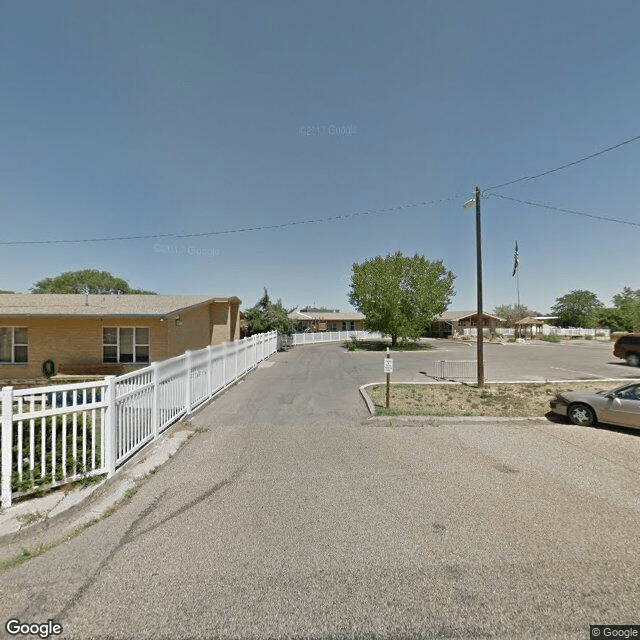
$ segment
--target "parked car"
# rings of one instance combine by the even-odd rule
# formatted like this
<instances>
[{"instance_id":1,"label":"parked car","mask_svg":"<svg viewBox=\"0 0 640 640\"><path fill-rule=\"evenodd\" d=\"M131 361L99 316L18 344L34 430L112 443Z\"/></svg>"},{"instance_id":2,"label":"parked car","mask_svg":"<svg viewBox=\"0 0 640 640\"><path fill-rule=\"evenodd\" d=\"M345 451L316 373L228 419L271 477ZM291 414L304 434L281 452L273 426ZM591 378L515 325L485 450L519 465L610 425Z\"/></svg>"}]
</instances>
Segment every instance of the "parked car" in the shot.
<instances>
[{"instance_id":1,"label":"parked car","mask_svg":"<svg viewBox=\"0 0 640 640\"><path fill-rule=\"evenodd\" d=\"M551 411L559 415L566 416L574 424L581 426L593 426L599 422L613 425L640 428L640 383L633 383L624 385L613 389L596 392L584 392L568 391L557 395L550 403Z\"/></svg>"},{"instance_id":2,"label":"parked car","mask_svg":"<svg viewBox=\"0 0 640 640\"><path fill-rule=\"evenodd\" d=\"M630 366L640 366L640 334L630 334L619 337L614 344L614 356L625 359Z\"/></svg>"}]
</instances>

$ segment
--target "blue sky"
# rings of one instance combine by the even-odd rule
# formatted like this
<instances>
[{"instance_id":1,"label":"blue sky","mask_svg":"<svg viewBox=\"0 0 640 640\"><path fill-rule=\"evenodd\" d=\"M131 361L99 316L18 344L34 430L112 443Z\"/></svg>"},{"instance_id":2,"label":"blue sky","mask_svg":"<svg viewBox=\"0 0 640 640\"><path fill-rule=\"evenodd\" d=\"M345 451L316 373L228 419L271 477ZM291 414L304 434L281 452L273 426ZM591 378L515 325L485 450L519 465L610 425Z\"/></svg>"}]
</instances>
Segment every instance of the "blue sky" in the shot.
<instances>
[{"instance_id":1,"label":"blue sky","mask_svg":"<svg viewBox=\"0 0 640 640\"><path fill-rule=\"evenodd\" d=\"M457 275L451 309L472 309L476 303L475 215L462 207L475 190L543 172L640 134L640 72L640 4L634 0L590 1L337 1L243 2L140 0L26 2L8 1L0 5L0 206L4 242L215 232L390 209L331 222L207 236L84 243L0 246L1 289L27 292L34 281L66 271L93 267L109 271L136 286L161 293L237 295L245 308L254 304L265 286L287 306L320 305L347 310L352 263L398 250L441 261ZM512 275L514 242L520 246L520 302L544 314L556 298L574 289L591 289L606 304L625 286L639 288L640 228L527 206L489 196L482 200L484 309L516 302L516 282ZM640 169L640 142L635 142L573 167L495 191L507 196L640 223L636 190ZM398 209L402 204L441 202Z\"/></svg>"}]
</instances>

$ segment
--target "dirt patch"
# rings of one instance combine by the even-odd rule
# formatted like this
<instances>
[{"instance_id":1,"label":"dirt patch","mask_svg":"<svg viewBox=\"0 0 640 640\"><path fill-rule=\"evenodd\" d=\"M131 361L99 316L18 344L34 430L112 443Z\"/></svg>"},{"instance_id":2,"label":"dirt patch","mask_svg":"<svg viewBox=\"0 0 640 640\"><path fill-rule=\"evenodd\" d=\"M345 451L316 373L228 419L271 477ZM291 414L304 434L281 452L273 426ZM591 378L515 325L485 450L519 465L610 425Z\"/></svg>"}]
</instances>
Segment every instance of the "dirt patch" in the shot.
<instances>
[{"instance_id":1,"label":"dirt patch","mask_svg":"<svg viewBox=\"0 0 640 640\"><path fill-rule=\"evenodd\" d=\"M482 389L465 384L391 385L390 408L385 408L385 385L380 385L369 388L368 392L376 406L375 411L376 415L412 415L522 417L543 416L550 411L549 402L557 393L570 390L581 391L592 391L609 390L623 383L590 381L585 382L550 383L504 384L488 384Z\"/></svg>"}]
</instances>

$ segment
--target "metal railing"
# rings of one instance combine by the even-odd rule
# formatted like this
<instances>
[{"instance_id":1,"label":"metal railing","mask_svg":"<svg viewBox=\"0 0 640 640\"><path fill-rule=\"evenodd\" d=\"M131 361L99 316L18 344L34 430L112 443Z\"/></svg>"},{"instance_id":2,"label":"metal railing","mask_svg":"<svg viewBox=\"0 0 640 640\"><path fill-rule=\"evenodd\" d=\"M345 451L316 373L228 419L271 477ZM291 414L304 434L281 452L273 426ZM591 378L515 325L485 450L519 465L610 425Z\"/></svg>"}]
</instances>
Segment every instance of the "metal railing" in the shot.
<instances>
[{"instance_id":1,"label":"metal railing","mask_svg":"<svg viewBox=\"0 0 640 640\"><path fill-rule=\"evenodd\" d=\"M254 368L277 350L277 332L256 335L237 341L184 354L120 376L110 376L101 381L18 389L8 386L1 389L2 429L0 436L0 479L2 508L10 506L13 497L48 489L95 475L106 474L111 477L123 463L182 417L187 415Z\"/></svg>"},{"instance_id":2,"label":"metal railing","mask_svg":"<svg viewBox=\"0 0 640 640\"><path fill-rule=\"evenodd\" d=\"M473 360L459 361L438 360L433 363L433 377L444 379L470 379L476 377L477 369L477 361Z\"/></svg>"}]
</instances>

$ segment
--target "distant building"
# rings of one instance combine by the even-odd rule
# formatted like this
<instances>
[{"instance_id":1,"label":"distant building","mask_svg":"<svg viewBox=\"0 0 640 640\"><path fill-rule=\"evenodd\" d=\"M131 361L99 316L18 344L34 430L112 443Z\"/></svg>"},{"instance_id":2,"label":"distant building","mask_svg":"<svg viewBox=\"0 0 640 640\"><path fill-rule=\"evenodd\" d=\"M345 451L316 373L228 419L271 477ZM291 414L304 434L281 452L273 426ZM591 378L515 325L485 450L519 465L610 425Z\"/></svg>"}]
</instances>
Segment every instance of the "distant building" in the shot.
<instances>
[{"instance_id":1,"label":"distant building","mask_svg":"<svg viewBox=\"0 0 640 640\"><path fill-rule=\"evenodd\" d=\"M477 328L478 316L477 311L446 311L437 316L432 324L423 334L426 337L445 337L463 335L465 328ZM504 326L505 322L503 318L484 312L482 313L483 327L491 333L495 332L496 328Z\"/></svg>"},{"instance_id":2,"label":"distant building","mask_svg":"<svg viewBox=\"0 0 640 640\"><path fill-rule=\"evenodd\" d=\"M338 310L331 310L324 308L305 307L297 311L292 312L287 315L296 322L295 332L355 331L353 330L363 330L364 315L356 312L343 313Z\"/></svg>"}]
</instances>

